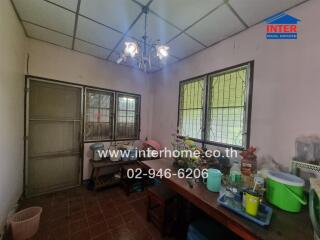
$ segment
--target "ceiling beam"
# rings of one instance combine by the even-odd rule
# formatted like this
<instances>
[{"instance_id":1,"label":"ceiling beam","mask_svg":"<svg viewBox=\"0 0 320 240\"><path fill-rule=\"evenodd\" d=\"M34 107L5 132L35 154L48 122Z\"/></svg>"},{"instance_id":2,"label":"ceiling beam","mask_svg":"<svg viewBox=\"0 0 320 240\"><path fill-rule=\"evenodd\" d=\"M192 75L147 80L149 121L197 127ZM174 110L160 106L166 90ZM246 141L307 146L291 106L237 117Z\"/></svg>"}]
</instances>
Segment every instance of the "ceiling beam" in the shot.
<instances>
[{"instance_id":1,"label":"ceiling beam","mask_svg":"<svg viewBox=\"0 0 320 240\"><path fill-rule=\"evenodd\" d=\"M242 19L235 9L231 6L229 2L226 2L226 5L237 18L245 27L245 28L249 28L248 24Z\"/></svg>"},{"instance_id":2,"label":"ceiling beam","mask_svg":"<svg viewBox=\"0 0 320 240\"><path fill-rule=\"evenodd\" d=\"M23 30L26 37L29 37L25 27L20 16L14 3L13 0L10 0L11 3L15 13L21 25Z\"/></svg>"},{"instance_id":3,"label":"ceiling beam","mask_svg":"<svg viewBox=\"0 0 320 240\"><path fill-rule=\"evenodd\" d=\"M72 50L74 50L75 41L77 32L78 21L79 15L80 10L81 0L78 0L76 13L75 16L74 30L73 33L72 46Z\"/></svg>"},{"instance_id":4,"label":"ceiling beam","mask_svg":"<svg viewBox=\"0 0 320 240\"><path fill-rule=\"evenodd\" d=\"M196 24L205 18L218 9L226 3L224 2L221 3L217 6L211 10L203 16L193 23L186 28L178 34L169 40L167 41L167 45L168 44L175 39L184 33ZM201 45L205 45L203 46L208 47L204 44Z\"/></svg>"}]
</instances>

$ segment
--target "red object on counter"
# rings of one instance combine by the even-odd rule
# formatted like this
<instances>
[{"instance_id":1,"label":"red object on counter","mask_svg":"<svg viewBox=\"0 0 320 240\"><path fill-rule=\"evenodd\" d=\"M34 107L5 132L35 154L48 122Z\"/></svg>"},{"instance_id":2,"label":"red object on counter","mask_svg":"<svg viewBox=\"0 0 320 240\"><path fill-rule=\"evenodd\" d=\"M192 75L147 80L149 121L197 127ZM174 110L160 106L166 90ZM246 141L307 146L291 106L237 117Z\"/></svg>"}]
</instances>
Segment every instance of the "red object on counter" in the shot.
<instances>
[{"instance_id":1,"label":"red object on counter","mask_svg":"<svg viewBox=\"0 0 320 240\"><path fill-rule=\"evenodd\" d=\"M251 175L256 173L257 171L257 158L255 154L256 150L256 148L252 146L250 146L247 150L240 153L241 157L242 155L241 166L241 173L246 176L251 176Z\"/></svg>"},{"instance_id":2,"label":"red object on counter","mask_svg":"<svg viewBox=\"0 0 320 240\"><path fill-rule=\"evenodd\" d=\"M159 144L157 141L153 140L148 140L143 143L144 148L150 148L150 147L154 149L155 150L159 151L161 148L160 142Z\"/></svg>"}]
</instances>

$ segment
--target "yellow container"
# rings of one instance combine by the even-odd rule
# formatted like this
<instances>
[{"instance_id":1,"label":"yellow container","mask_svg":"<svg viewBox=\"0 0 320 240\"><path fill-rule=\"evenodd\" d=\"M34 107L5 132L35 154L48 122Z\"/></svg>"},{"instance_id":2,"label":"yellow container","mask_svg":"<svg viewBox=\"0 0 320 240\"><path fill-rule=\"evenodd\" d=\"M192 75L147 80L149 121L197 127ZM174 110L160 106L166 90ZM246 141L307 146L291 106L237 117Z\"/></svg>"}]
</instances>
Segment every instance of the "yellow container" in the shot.
<instances>
[{"instance_id":1,"label":"yellow container","mask_svg":"<svg viewBox=\"0 0 320 240\"><path fill-rule=\"evenodd\" d=\"M260 197L255 194L256 193L246 192L245 194L245 198L246 206L245 204L246 213L252 216L256 216L258 213L258 211L260 203Z\"/></svg>"}]
</instances>

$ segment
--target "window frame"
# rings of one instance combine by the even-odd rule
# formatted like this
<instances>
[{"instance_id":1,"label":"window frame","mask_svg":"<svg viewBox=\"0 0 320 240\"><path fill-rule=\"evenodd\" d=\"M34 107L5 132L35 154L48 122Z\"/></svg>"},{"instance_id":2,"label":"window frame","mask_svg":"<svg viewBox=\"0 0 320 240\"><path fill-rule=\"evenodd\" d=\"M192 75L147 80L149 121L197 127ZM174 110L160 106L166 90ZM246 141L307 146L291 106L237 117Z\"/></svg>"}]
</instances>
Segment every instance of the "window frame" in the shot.
<instances>
[{"instance_id":1,"label":"window frame","mask_svg":"<svg viewBox=\"0 0 320 240\"><path fill-rule=\"evenodd\" d=\"M84 142L98 142L111 141L113 138L114 140L114 118L115 112L114 114L115 102L115 97L116 93L112 91L108 90L101 89L89 87L85 87L84 94L84 113L83 118L84 116L84 131L83 138ZM110 128L112 132L111 134L111 138L91 139L86 139L86 135L87 115L87 102L88 92L91 92L89 91L99 92L108 94L112 97L112 101L110 101L110 103L111 107L109 108L110 112L110 120L111 128Z\"/></svg>"},{"instance_id":2,"label":"window frame","mask_svg":"<svg viewBox=\"0 0 320 240\"><path fill-rule=\"evenodd\" d=\"M135 140L139 139L140 137L140 128L141 104L141 99L140 95L133 94L120 92L116 92L114 100L115 102L114 106L115 110L114 115L114 139L118 141ZM137 122L137 127L136 132L137 138L124 138L118 137L118 130L117 126L118 122L117 123L118 117L118 98L119 94L121 96L126 96L135 98L137 100L136 107L137 105L137 109L135 111L135 118Z\"/></svg>"},{"instance_id":3,"label":"window frame","mask_svg":"<svg viewBox=\"0 0 320 240\"><path fill-rule=\"evenodd\" d=\"M125 141L130 141L139 140L140 138L141 128L140 124L141 120L141 95L139 94L130 93L126 92L118 91L107 89L96 87L88 86L84 86L84 91L83 118L83 143L93 143L104 142ZM87 89L98 91L111 93L113 94L113 98L112 119L112 138L107 139L87 140L85 138L86 116L87 94ZM134 97L138 99L137 106L138 110L137 125L137 137L133 138L117 138L116 134L116 130L117 108L117 98L118 94L122 95L126 95Z\"/></svg>"},{"instance_id":4,"label":"window frame","mask_svg":"<svg viewBox=\"0 0 320 240\"><path fill-rule=\"evenodd\" d=\"M204 100L203 115L201 139L191 138L190 139L196 142L201 143L203 147L206 145L210 145L220 147L231 147L237 150L243 150L249 147L250 143L251 129L251 118L252 106L253 88L254 66L254 60L250 61L239 64L229 67L211 72L183 80L179 82L178 108L177 129L177 133L180 138L186 138L186 136L179 135L180 111L180 100L181 88L186 82L193 81L196 79L204 78L205 93ZM212 141L207 140L207 136L208 134L207 130L208 126L208 112L209 108L208 104L209 98L209 87L210 77L212 76L235 71L238 68L242 68L247 66L249 77L247 74L247 83L245 101L245 106L246 110L244 116L244 124L246 132L245 142L245 146L241 146L223 143Z\"/></svg>"},{"instance_id":5,"label":"window frame","mask_svg":"<svg viewBox=\"0 0 320 240\"><path fill-rule=\"evenodd\" d=\"M203 140L205 135L203 125L204 127L205 122L204 122L206 119L205 108L207 104L206 101L207 101L206 97L207 85L207 79L206 75L201 75L203 76L196 77L183 81L185 84L186 82L190 83L194 82L198 80L203 81L203 85L204 89L203 93L204 97L203 101L202 112L201 133L201 139L191 138L199 141L201 141L202 138ZM181 93L181 88L182 88L184 84L180 82L179 87L179 91L178 116L177 127L178 127L177 131L179 134L180 115L180 111L187 110L195 109L196 108L185 109L181 109L180 107L181 101L180 103ZM199 107L198 109L200 109Z\"/></svg>"}]
</instances>

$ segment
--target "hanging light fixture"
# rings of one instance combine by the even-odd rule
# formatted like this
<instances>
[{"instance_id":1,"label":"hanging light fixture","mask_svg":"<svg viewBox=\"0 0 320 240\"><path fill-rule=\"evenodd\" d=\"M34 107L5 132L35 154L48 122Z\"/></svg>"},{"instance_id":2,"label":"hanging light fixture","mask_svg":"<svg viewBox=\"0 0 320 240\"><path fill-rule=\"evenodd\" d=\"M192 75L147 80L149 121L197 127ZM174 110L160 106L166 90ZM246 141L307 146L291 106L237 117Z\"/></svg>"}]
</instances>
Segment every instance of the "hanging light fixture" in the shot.
<instances>
[{"instance_id":1,"label":"hanging light fixture","mask_svg":"<svg viewBox=\"0 0 320 240\"><path fill-rule=\"evenodd\" d=\"M158 45L156 48L157 52L157 56L161 61L164 57L165 59L169 54L169 47L165 45Z\"/></svg>"},{"instance_id":2,"label":"hanging light fixture","mask_svg":"<svg viewBox=\"0 0 320 240\"><path fill-rule=\"evenodd\" d=\"M160 41L153 42L147 35L147 17L149 9L148 7L143 7L142 10L144 14L144 34L141 40L136 41L125 42L123 52L119 57L117 61L118 65L122 62L126 62L129 57L135 60L139 68L146 72L152 68L152 64L154 64L168 57L169 53L169 47L160 43Z\"/></svg>"},{"instance_id":3,"label":"hanging light fixture","mask_svg":"<svg viewBox=\"0 0 320 240\"><path fill-rule=\"evenodd\" d=\"M138 46L136 42L125 42L124 45L125 43L124 53L126 56L130 56L130 57L134 58L135 56L138 52Z\"/></svg>"}]
</instances>

